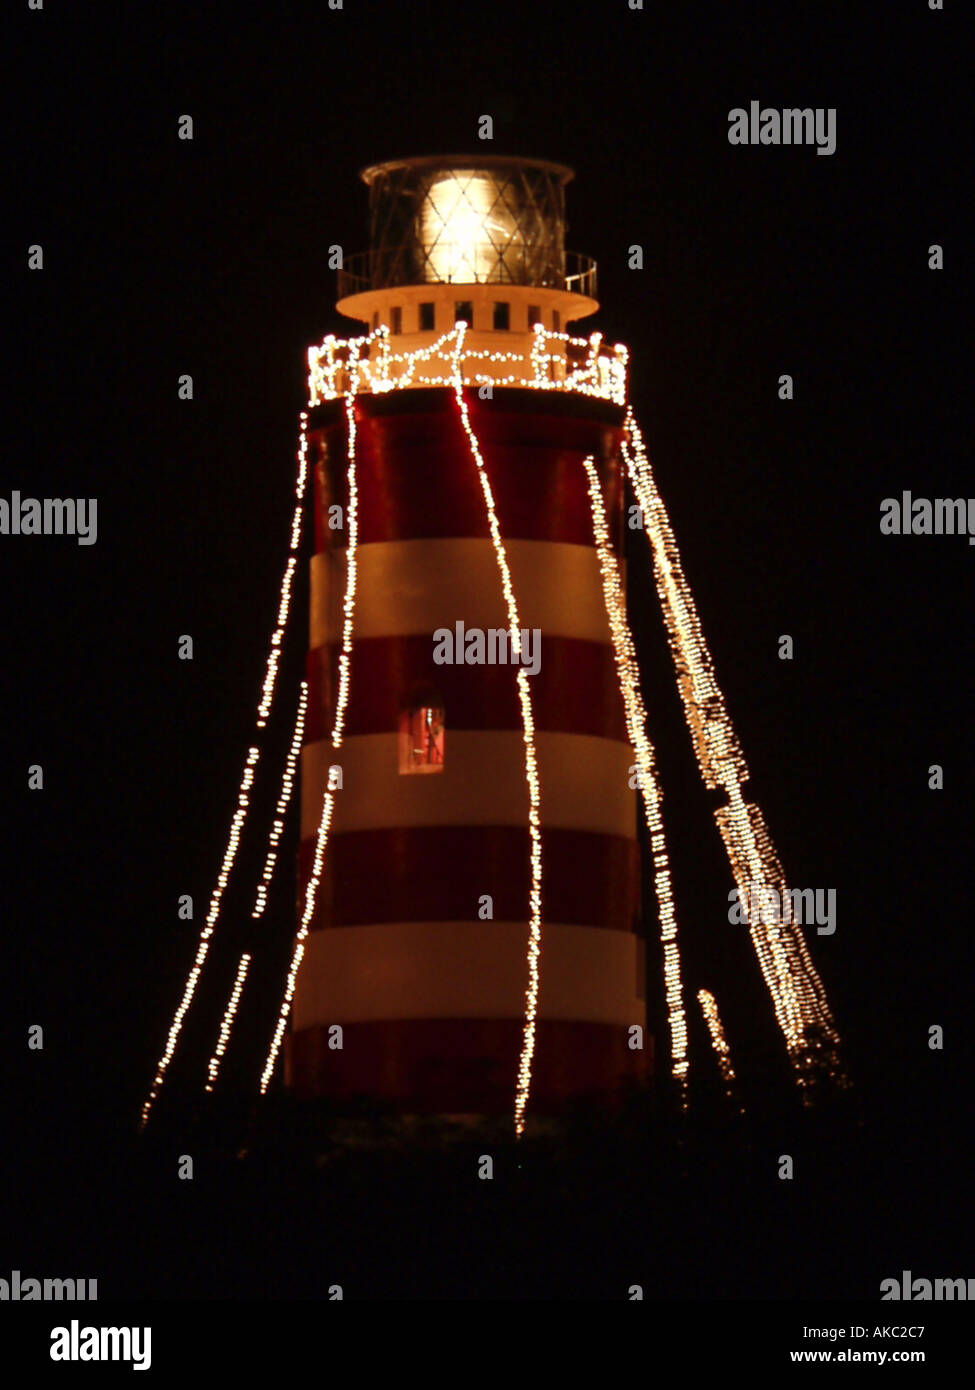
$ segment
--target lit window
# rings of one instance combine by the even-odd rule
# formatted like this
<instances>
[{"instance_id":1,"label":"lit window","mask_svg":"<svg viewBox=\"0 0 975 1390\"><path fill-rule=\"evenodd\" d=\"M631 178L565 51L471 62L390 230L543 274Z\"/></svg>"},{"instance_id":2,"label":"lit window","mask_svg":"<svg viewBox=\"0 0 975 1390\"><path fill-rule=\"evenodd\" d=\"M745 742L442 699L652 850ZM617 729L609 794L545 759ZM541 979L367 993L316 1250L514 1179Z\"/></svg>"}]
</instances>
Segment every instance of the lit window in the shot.
<instances>
[{"instance_id":1,"label":"lit window","mask_svg":"<svg viewBox=\"0 0 975 1390\"><path fill-rule=\"evenodd\" d=\"M530 306L528 310L528 326L530 330L537 324L542 322L542 316L540 306Z\"/></svg>"},{"instance_id":2,"label":"lit window","mask_svg":"<svg viewBox=\"0 0 975 1390\"><path fill-rule=\"evenodd\" d=\"M434 331L434 302L421 302L419 306L419 327L420 331Z\"/></svg>"},{"instance_id":3,"label":"lit window","mask_svg":"<svg viewBox=\"0 0 975 1390\"><path fill-rule=\"evenodd\" d=\"M440 698L430 690L417 700L413 700L401 711L399 729L399 773L426 773L443 771L444 761L445 727L444 709Z\"/></svg>"},{"instance_id":4,"label":"lit window","mask_svg":"<svg viewBox=\"0 0 975 1390\"><path fill-rule=\"evenodd\" d=\"M473 310L471 301L459 301L455 303L455 321L463 321L469 326L473 326Z\"/></svg>"},{"instance_id":5,"label":"lit window","mask_svg":"<svg viewBox=\"0 0 975 1390\"><path fill-rule=\"evenodd\" d=\"M393 334L402 334L402 308L398 306L392 308L392 325L391 330Z\"/></svg>"},{"instance_id":6,"label":"lit window","mask_svg":"<svg viewBox=\"0 0 975 1390\"><path fill-rule=\"evenodd\" d=\"M493 308L493 326L495 330L508 330L510 325L509 303L505 302L495 302Z\"/></svg>"}]
</instances>

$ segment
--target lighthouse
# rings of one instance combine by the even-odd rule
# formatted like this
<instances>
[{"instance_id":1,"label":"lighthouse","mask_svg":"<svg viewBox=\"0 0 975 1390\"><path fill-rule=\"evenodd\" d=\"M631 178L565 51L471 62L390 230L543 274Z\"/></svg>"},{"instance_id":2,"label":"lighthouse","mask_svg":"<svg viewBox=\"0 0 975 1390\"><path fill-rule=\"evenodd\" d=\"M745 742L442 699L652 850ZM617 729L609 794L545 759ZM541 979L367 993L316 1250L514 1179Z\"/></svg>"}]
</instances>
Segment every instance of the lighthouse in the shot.
<instances>
[{"instance_id":1,"label":"lighthouse","mask_svg":"<svg viewBox=\"0 0 975 1390\"><path fill-rule=\"evenodd\" d=\"M565 249L567 167L532 159L475 156L409 158L366 168L371 243L339 270L338 310L359 323L358 336L328 338L309 352L308 460L313 480L307 716L301 759L299 902L305 901L325 799L331 820L286 1041L286 1081L298 1097L374 1102L403 1114L509 1115L521 1065L535 1114L559 1114L583 1098L607 1105L650 1072L637 790L590 501L591 468L599 479L611 547L622 567L623 501L620 449L625 411L626 352L575 326L597 310L595 263Z\"/></svg>"}]
</instances>

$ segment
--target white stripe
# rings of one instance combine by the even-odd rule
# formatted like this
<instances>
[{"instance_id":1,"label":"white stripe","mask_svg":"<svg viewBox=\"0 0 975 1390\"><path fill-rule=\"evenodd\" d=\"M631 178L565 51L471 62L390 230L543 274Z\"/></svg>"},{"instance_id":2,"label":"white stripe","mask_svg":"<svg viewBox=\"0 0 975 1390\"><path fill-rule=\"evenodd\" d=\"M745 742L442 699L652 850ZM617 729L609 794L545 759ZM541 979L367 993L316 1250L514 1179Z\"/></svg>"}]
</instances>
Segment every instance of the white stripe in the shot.
<instances>
[{"instance_id":1,"label":"white stripe","mask_svg":"<svg viewBox=\"0 0 975 1390\"><path fill-rule=\"evenodd\" d=\"M315 835L322 791L331 764L342 767L342 791L336 791L333 833L394 827L434 826L526 825L528 798L524 774L521 730L450 731L448 709L443 772L423 774L399 774L398 734L394 733L348 737L338 751L326 739L306 747L302 754L301 835L304 840ZM636 838L636 792L629 788L630 769L636 761L627 743L580 734L545 732L536 734L540 777L545 787L541 825Z\"/></svg>"},{"instance_id":2,"label":"white stripe","mask_svg":"<svg viewBox=\"0 0 975 1390\"><path fill-rule=\"evenodd\" d=\"M357 555L356 639L429 633L462 620L468 628L508 627L507 611L498 581L496 558L491 539L451 538L360 544ZM522 628L540 628L543 634L610 643L611 637L604 606L598 555L594 546L509 539L505 544ZM317 553L310 562L311 599L310 645L314 647L339 640L342 629L342 602L345 590L345 551Z\"/></svg>"},{"instance_id":3,"label":"white stripe","mask_svg":"<svg viewBox=\"0 0 975 1390\"><path fill-rule=\"evenodd\" d=\"M475 920L463 922L399 923L327 929L310 933L294 1008L294 1029L358 1021L433 1018L523 1018L528 924ZM629 931L545 923L545 969L540 978L539 1011L540 1018L644 1026L646 1022L645 1001L638 996L638 973L642 970L641 940ZM472 884L472 917L476 909L476 885ZM437 872L435 864L417 871Z\"/></svg>"}]
</instances>

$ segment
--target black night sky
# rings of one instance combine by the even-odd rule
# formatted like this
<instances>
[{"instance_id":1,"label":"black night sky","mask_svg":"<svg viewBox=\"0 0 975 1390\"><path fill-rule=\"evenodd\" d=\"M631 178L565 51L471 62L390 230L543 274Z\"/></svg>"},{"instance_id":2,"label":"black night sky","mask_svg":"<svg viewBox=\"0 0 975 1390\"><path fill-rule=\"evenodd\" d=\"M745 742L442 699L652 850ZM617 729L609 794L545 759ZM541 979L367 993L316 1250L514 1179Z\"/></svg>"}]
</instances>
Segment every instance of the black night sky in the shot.
<instances>
[{"instance_id":1,"label":"black night sky","mask_svg":"<svg viewBox=\"0 0 975 1390\"><path fill-rule=\"evenodd\" d=\"M0 1271L100 1276L100 1298L322 1297L337 1282L350 1298L621 1298L637 1282L649 1298L869 1299L886 1275L975 1276L966 1186L972 1113L971 630L975 553L963 536L881 536L879 503L887 496L965 497L971 490L961 357L962 85L957 7L753 4L473 6L346 0L344 6L47 6L11 16L20 100L8 136L7 279L13 305L2 495L98 497L98 542L0 536L4 620L0 778L5 812L3 1149ZM708 1086L686 1134L662 1101L650 1141L587 1137L527 1177L510 1162L480 1211L468 1155L372 1156L310 1178L288 1145L296 1117L249 1116L265 1146L243 1177L196 1101L171 1105L155 1139L135 1142L136 1119L191 959L198 926L176 920L179 893L205 906L221 856L278 600L307 345L356 328L336 313L326 247L366 248L364 165L401 156L458 152L527 155L570 164L567 245L598 260L601 313L579 326L631 347L631 391L760 805L792 884L836 887L837 933L810 941L845 1042L854 1091L813 1120L784 1099L780 1045L747 939L725 921L731 882L683 721L645 552L630 554L632 617L644 660L691 985L716 988L753 1118L737 1139ZM728 110L761 104L837 108L837 153L729 145ZM267 1025L293 922L295 828L269 917L276 933L263 1015L242 1042L234 1083L243 1088ZM219 955L186 1051L199 1060L228 987L229 955ZM280 712L303 665L305 572ZM663 1051L661 974L650 930L650 1009ZM697 1069L714 1068L699 1014L692 1014ZM201 1154L194 1184L175 1181L175 1154ZM791 1186L774 1176L781 1152L798 1160ZM25 269L30 244L44 244L44 272ZM476 139L482 113L494 116L493 147ZM28 1052L25 1032L42 1023L45 1051ZM194 402L176 399L182 372L194 376ZM44 765L44 791L27 791L31 763ZM182 633L194 636L195 660L175 659ZM778 400L780 374L794 376L796 400ZM644 246L645 270L626 268L632 243ZM944 270L927 269L931 244L944 245ZM194 118L193 142L175 136L182 113ZM795 639L795 660L777 659L782 633ZM933 763L944 766L944 790L927 788ZM928 1049L933 1024L944 1028L944 1050Z\"/></svg>"}]
</instances>

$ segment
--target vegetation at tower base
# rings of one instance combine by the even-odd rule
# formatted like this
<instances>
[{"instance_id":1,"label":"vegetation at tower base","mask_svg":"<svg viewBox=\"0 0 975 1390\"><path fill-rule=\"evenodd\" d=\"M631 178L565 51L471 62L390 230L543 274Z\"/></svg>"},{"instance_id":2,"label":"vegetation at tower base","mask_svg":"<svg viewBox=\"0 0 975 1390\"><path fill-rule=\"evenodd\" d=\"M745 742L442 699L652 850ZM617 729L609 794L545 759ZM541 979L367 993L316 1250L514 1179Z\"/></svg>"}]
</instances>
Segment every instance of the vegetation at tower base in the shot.
<instances>
[{"instance_id":1,"label":"vegetation at tower base","mask_svg":"<svg viewBox=\"0 0 975 1390\"><path fill-rule=\"evenodd\" d=\"M355 1122L281 1093L263 1106L242 1160L226 1147L228 1109L194 1132L155 1130L138 1159L153 1197L142 1257L156 1279L170 1243L182 1252L178 1292L183 1296L282 1296L326 1299L330 1285L342 1284L345 1298L626 1298L629 1285L639 1283L645 1298L871 1294L869 1261L856 1249L837 1263L838 1232L820 1230L827 1209L848 1234L855 1228L858 1202L871 1207L870 1166L862 1159L859 1116L847 1095L813 1113L803 1110L792 1089L760 1119L734 1115L716 1076L692 1086L692 1109L685 1115L662 1088L636 1089L616 1116L580 1104L557 1129L529 1126L517 1144L508 1125L472 1133L434 1120L412 1124L373 1112ZM196 1156L197 1176L178 1199L160 1195L175 1143ZM797 1179L782 1183L775 1172L779 1154L796 1158ZM483 1155L493 1158L493 1177L477 1177Z\"/></svg>"}]
</instances>

